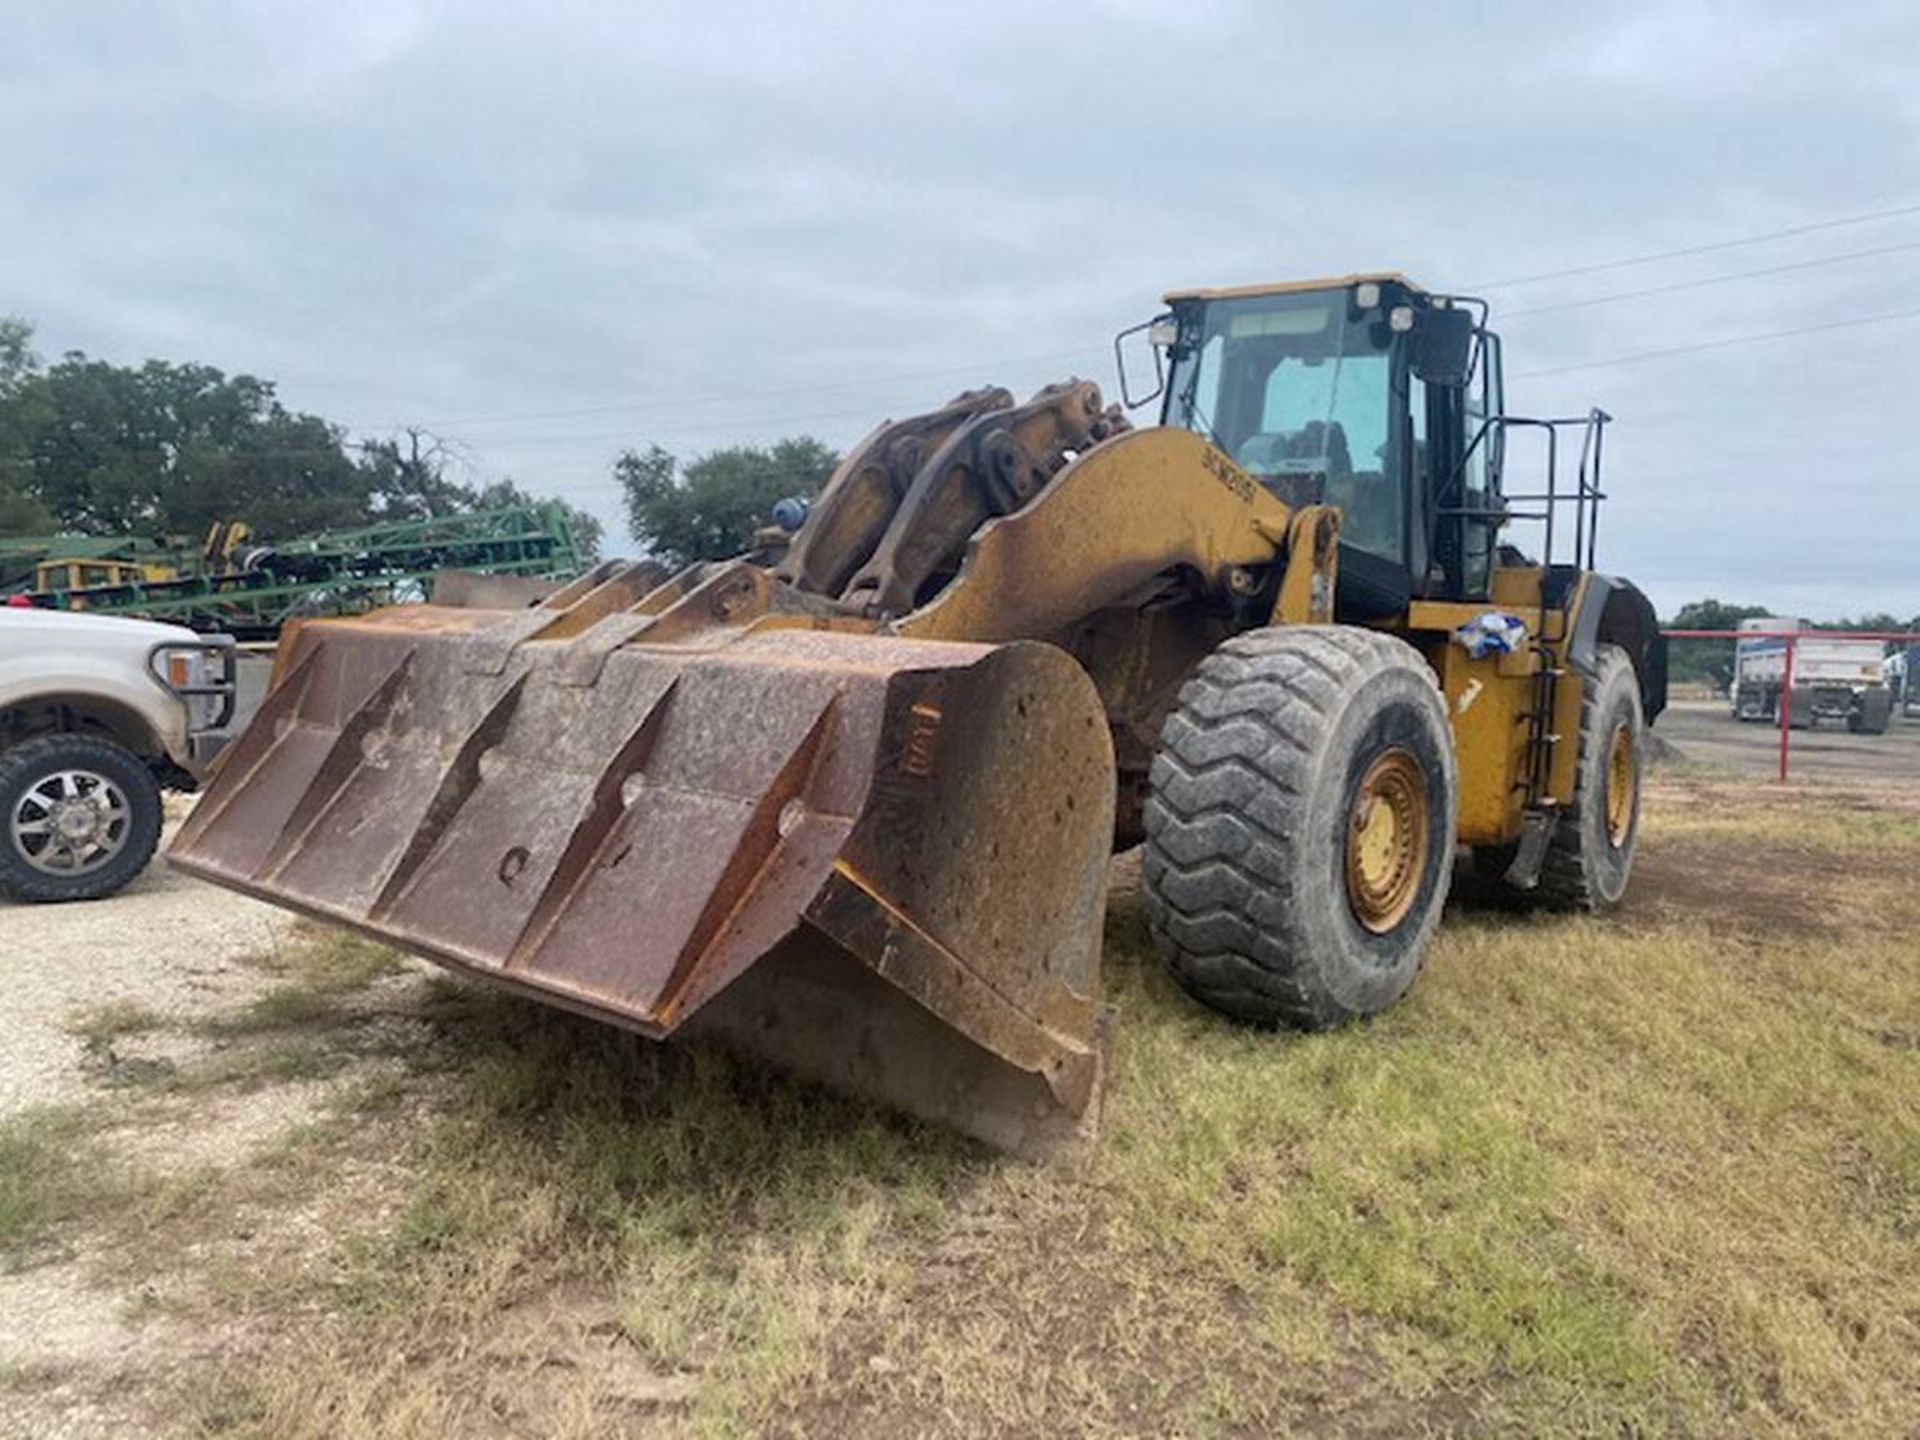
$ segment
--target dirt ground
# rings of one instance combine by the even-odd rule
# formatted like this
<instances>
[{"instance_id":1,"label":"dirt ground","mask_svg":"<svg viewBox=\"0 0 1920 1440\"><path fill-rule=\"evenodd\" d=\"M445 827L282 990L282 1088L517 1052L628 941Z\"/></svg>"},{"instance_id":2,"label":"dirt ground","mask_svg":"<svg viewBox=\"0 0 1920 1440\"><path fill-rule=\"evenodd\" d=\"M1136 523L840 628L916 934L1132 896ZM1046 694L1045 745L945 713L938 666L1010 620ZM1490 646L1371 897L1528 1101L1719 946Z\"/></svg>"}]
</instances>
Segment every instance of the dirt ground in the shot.
<instances>
[{"instance_id":1,"label":"dirt ground","mask_svg":"<svg viewBox=\"0 0 1920 1440\"><path fill-rule=\"evenodd\" d=\"M181 1021L248 1001L269 983L260 971L238 962L278 947L291 929L292 917L282 910L207 887L156 862L110 902L67 906L22 906L0 902L0 1031L6 1038L0 1072L0 1116L32 1107L86 1099L91 1086L79 1062L86 1042L66 1028L69 1018L94 1007L134 1002L163 1020ZM176 817L183 806L169 802Z\"/></svg>"},{"instance_id":2,"label":"dirt ground","mask_svg":"<svg viewBox=\"0 0 1920 1440\"><path fill-rule=\"evenodd\" d=\"M319 1112L328 1087L300 1083L207 1098L171 1114L133 1101L151 1082L195 1063L216 1045L197 1029L216 1016L237 1014L275 984L276 958L293 942L297 920L284 911L208 887L157 861L111 901L67 906L21 906L0 899L0 1121L85 1108L106 1126L122 1154L154 1162L168 1176L240 1164ZM46 1263L15 1269L0 1258L0 1381L11 1375L38 1379L25 1401L0 1407L0 1438L127 1437L154 1432L142 1395L157 1379L208 1350L210 1338L175 1335L136 1316L143 1300L94 1285L80 1257L64 1245L38 1257ZM186 802L170 798L168 836L185 812Z\"/></svg>"},{"instance_id":3,"label":"dirt ground","mask_svg":"<svg viewBox=\"0 0 1920 1440\"><path fill-rule=\"evenodd\" d=\"M1920 720L1896 716L1887 735L1851 735L1842 724L1823 722L1815 729L1790 732L1789 777L1865 781L1881 778L1920 782ZM1732 720L1724 700L1683 699L1674 701L1656 723L1653 733L1677 749L1680 761L1759 775L1777 775L1780 731L1773 725Z\"/></svg>"},{"instance_id":4,"label":"dirt ground","mask_svg":"<svg viewBox=\"0 0 1920 1440\"><path fill-rule=\"evenodd\" d=\"M1869 778L1775 787L1729 770L1679 763L1654 778L1634 889L1613 921L1511 915L1462 897L1413 996L1374 1023L1322 1037L1274 1037L1228 1027L1178 996L1145 946L1135 864L1115 863L1106 987L1123 1014L1103 1144L1084 1168L1045 1172L704 1053L659 1047L465 985L157 867L121 897L94 905L0 911L0 1437L802 1435L1920 1434L1911 1360L1920 1349L1920 996L1906 939L1920 922L1920 788ZM1717 734L1715 717L1686 709L1672 738Z\"/></svg>"}]
</instances>

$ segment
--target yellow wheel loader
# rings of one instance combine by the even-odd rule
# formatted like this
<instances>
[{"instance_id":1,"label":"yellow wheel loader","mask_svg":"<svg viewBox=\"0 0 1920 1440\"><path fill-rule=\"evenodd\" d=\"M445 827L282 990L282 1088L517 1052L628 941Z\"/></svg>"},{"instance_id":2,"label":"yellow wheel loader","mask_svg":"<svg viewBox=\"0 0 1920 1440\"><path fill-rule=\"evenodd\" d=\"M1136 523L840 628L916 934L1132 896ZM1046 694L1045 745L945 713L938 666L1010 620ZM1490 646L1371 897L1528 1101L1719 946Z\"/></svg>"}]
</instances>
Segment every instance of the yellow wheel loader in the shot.
<instances>
[{"instance_id":1,"label":"yellow wheel loader","mask_svg":"<svg viewBox=\"0 0 1920 1440\"><path fill-rule=\"evenodd\" d=\"M1068 380L1022 401L991 387L874 431L852 451L797 525L764 530L752 554L671 574L650 561L609 563L525 610L409 606L289 627L270 695L173 844L173 862L211 881L366 932L460 971L654 1037L705 1031L799 1073L1039 1157L1084 1140L1096 1125L1110 1018L1100 998L1101 933L1109 852L1142 841L1151 933L1186 990L1236 1020L1320 1028L1381 1010L1413 983L1463 845L1492 883L1548 903L1604 909L1624 892L1635 846L1643 726L1664 703L1664 654L1650 606L1635 588L1593 571L1603 415L1530 421L1503 412L1499 344L1482 303L1377 275L1170 295L1165 313L1115 342L1152 361L1161 424L1137 429L1089 383Z\"/></svg>"}]
</instances>

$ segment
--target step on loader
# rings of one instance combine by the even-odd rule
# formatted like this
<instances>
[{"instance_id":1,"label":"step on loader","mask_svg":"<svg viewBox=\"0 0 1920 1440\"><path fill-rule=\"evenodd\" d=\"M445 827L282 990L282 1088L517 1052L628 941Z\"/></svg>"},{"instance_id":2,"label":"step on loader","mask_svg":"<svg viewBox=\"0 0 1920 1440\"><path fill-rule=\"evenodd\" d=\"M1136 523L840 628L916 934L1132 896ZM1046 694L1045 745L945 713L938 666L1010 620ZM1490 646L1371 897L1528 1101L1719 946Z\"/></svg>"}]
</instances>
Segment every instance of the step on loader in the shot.
<instances>
[{"instance_id":1,"label":"step on loader","mask_svg":"<svg viewBox=\"0 0 1920 1440\"><path fill-rule=\"evenodd\" d=\"M289 627L266 703L173 843L172 861L202 878L368 933L470 975L656 1037L705 1032L801 1074L1040 1158L1077 1145L1096 1127L1110 1019L1100 997L1100 948L1108 854L1142 841L1149 928L1180 984L1239 1021L1321 1028L1381 1010L1413 983L1464 845L1488 884L1543 903L1603 909L1622 897L1635 849L1643 727L1664 703L1665 658L1650 606L1636 588L1593 569L1604 414L1534 421L1504 413L1499 342L1479 301L1379 275L1169 295L1166 312L1116 342L1151 360L1160 424L1138 429L1089 382L1052 384L1025 401L992 387L876 430L850 452L794 530L768 529L751 555L669 573L652 561L607 563L525 609L414 605ZM1538 532L1537 559L1517 548L1518 530Z\"/></svg>"}]
</instances>

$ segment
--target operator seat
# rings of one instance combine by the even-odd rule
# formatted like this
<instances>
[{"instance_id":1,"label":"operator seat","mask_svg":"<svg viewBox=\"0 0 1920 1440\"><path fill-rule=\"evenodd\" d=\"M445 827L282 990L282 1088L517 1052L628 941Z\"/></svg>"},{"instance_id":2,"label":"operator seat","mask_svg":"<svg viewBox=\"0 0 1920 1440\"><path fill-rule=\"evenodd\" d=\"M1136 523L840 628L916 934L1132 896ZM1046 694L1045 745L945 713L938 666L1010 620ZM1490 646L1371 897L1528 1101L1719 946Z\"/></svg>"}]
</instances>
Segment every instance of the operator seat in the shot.
<instances>
[{"instance_id":1,"label":"operator seat","mask_svg":"<svg viewBox=\"0 0 1920 1440\"><path fill-rule=\"evenodd\" d=\"M1262 432L1249 437L1236 451L1236 460L1291 503L1318 500L1341 509L1343 519L1337 589L1340 612L1358 618L1386 618L1403 612L1413 593L1413 576L1399 557L1403 546L1398 505L1378 503L1392 500L1385 471L1354 472L1346 431L1339 422L1312 421L1295 432ZM1309 497L1301 497L1298 488L1275 483L1286 477L1311 476L1316 482Z\"/></svg>"},{"instance_id":2,"label":"operator seat","mask_svg":"<svg viewBox=\"0 0 1920 1440\"><path fill-rule=\"evenodd\" d=\"M1262 432L1250 437L1238 448L1235 458L1249 471L1271 482L1275 477L1305 475L1318 477L1317 497L1343 512L1343 539L1352 546L1380 555L1397 554L1401 544L1398 507L1383 488L1388 482L1383 470L1354 471L1348 439L1342 423L1314 420L1293 432ZM1286 488L1268 483L1277 493Z\"/></svg>"},{"instance_id":3,"label":"operator seat","mask_svg":"<svg viewBox=\"0 0 1920 1440\"><path fill-rule=\"evenodd\" d=\"M1270 476L1289 473L1317 472L1328 477L1352 473L1352 463L1346 435L1340 422L1309 421L1299 431L1255 433L1238 447L1234 457L1243 467L1258 475Z\"/></svg>"}]
</instances>

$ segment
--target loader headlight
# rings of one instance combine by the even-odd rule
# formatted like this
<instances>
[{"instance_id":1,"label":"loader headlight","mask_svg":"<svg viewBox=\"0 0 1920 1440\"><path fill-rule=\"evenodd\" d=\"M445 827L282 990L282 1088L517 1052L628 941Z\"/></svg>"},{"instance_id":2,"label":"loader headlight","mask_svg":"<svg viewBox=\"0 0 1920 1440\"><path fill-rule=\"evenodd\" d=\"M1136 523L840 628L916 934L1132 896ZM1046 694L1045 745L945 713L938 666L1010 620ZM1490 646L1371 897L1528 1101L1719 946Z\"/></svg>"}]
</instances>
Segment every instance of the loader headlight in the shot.
<instances>
[{"instance_id":1,"label":"loader headlight","mask_svg":"<svg viewBox=\"0 0 1920 1440\"><path fill-rule=\"evenodd\" d=\"M1363 282L1355 288L1355 305L1362 310L1371 310L1379 305L1381 294L1379 285L1373 282Z\"/></svg>"},{"instance_id":2,"label":"loader headlight","mask_svg":"<svg viewBox=\"0 0 1920 1440\"><path fill-rule=\"evenodd\" d=\"M1410 306L1401 305L1393 308L1388 317L1390 329L1396 333L1404 333L1410 331L1414 324L1414 312Z\"/></svg>"}]
</instances>

